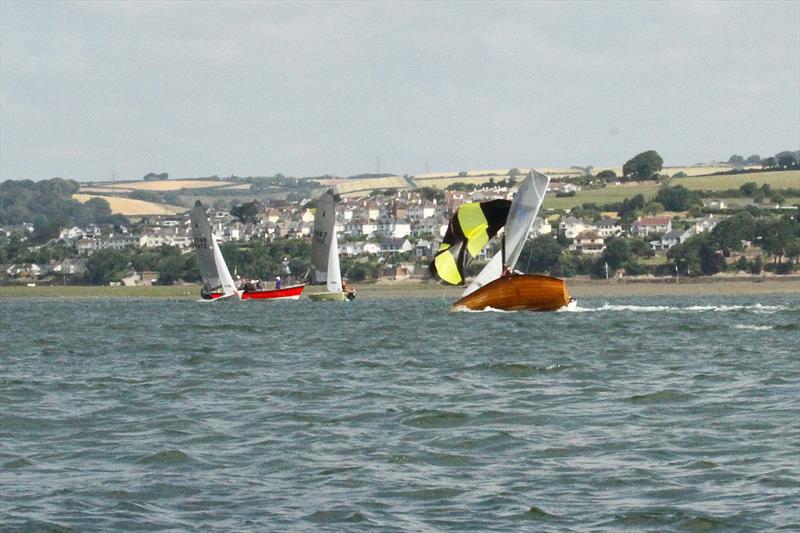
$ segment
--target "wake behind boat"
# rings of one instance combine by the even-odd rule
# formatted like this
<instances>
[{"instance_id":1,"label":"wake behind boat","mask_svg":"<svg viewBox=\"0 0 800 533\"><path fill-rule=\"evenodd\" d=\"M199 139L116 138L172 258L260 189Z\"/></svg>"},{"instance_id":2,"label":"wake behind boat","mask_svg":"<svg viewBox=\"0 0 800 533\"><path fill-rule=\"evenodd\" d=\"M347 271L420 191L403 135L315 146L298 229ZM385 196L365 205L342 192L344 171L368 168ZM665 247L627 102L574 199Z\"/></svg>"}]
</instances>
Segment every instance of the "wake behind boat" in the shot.
<instances>
[{"instance_id":1,"label":"wake behind boat","mask_svg":"<svg viewBox=\"0 0 800 533\"><path fill-rule=\"evenodd\" d=\"M533 170L521 184L512 202L505 200L496 200L462 205L452 218L440 249L430 266L431 273L436 279L454 285L464 284L464 268L468 259L479 254L489 241L503 229L501 248L464 291L462 298L453 304L452 310L480 310L490 308L509 311L520 310L553 311L568 305L571 300L563 280L548 276L524 274L514 271L528 234L544 198L550 178Z\"/></svg>"}]
</instances>

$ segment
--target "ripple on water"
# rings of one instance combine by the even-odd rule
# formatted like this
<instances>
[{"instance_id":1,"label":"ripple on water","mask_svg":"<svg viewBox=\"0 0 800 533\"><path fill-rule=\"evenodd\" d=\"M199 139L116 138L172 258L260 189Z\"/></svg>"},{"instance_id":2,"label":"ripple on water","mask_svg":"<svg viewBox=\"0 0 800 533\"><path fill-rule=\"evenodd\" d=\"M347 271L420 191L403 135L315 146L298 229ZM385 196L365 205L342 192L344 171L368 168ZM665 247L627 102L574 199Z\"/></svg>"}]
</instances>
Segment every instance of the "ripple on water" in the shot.
<instances>
[{"instance_id":1,"label":"ripple on water","mask_svg":"<svg viewBox=\"0 0 800 533\"><path fill-rule=\"evenodd\" d=\"M16 324L21 316L37 327L35 332L5 327L0 362L0 521L8 530L205 530L414 531L753 530L797 529L797 385L800 378L796 355L800 295L767 297L675 297L581 300L582 312L546 314L511 313L449 314L449 301L433 299L362 300L348 306L280 305L201 305L195 302L159 300L0 301L0 324Z\"/></svg>"}]
</instances>

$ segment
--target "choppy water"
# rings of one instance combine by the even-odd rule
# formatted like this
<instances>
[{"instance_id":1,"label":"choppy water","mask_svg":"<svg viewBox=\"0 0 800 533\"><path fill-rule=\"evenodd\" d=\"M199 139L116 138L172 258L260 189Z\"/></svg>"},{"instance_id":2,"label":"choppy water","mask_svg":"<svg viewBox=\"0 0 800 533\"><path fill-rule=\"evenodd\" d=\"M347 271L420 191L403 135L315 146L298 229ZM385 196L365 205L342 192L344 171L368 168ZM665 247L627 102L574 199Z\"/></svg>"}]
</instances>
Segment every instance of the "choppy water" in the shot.
<instances>
[{"instance_id":1,"label":"choppy water","mask_svg":"<svg viewBox=\"0 0 800 533\"><path fill-rule=\"evenodd\" d=\"M76 530L160 529L338 531L491 531L800 529L800 295L759 297L584 300L576 313L447 313L449 303L440 299L359 301L349 304L298 302L201 303L193 301L133 300L0 300L0 527L8 529L72 528Z\"/></svg>"}]
</instances>

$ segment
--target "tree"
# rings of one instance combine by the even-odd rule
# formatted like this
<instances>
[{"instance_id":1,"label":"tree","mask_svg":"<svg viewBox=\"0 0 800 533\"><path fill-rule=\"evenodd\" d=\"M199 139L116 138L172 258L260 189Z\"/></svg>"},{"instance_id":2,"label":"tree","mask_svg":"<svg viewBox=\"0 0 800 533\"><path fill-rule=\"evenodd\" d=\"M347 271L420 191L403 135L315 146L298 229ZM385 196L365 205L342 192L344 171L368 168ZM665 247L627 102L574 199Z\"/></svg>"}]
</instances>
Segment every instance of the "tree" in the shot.
<instances>
[{"instance_id":1,"label":"tree","mask_svg":"<svg viewBox=\"0 0 800 533\"><path fill-rule=\"evenodd\" d=\"M643 209L646 203L645 197L641 193L629 198L624 199L618 211L618 215L624 222L629 223L636 219L637 213L639 210Z\"/></svg>"},{"instance_id":2,"label":"tree","mask_svg":"<svg viewBox=\"0 0 800 533\"><path fill-rule=\"evenodd\" d=\"M686 211L695 206L702 206L702 202L697 192L688 190L685 186L680 185L672 187L661 187L656 195L655 200L663 205L668 211Z\"/></svg>"},{"instance_id":3,"label":"tree","mask_svg":"<svg viewBox=\"0 0 800 533\"><path fill-rule=\"evenodd\" d=\"M744 195L748 197L752 197L758 189L758 185L754 182L746 182L738 188Z\"/></svg>"},{"instance_id":4,"label":"tree","mask_svg":"<svg viewBox=\"0 0 800 533\"><path fill-rule=\"evenodd\" d=\"M631 259L631 252L626 240L619 238L610 238L606 243L606 247L600 257L601 261L608 264L611 270L616 270L620 268Z\"/></svg>"},{"instance_id":5,"label":"tree","mask_svg":"<svg viewBox=\"0 0 800 533\"><path fill-rule=\"evenodd\" d=\"M796 162L791 152L786 154L780 155L777 158L777 166L784 168L791 168L795 166Z\"/></svg>"},{"instance_id":6,"label":"tree","mask_svg":"<svg viewBox=\"0 0 800 533\"><path fill-rule=\"evenodd\" d=\"M605 180L607 182L611 181L615 181L617 178L615 171L608 169L600 172L596 175L596 178Z\"/></svg>"},{"instance_id":7,"label":"tree","mask_svg":"<svg viewBox=\"0 0 800 533\"><path fill-rule=\"evenodd\" d=\"M751 165L756 165L760 163L761 163L761 159L760 155L750 155L745 161L746 164Z\"/></svg>"},{"instance_id":8,"label":"tree","mask_svg":"<svg viewBox=\"0 0 800 533\"><path fill-rule=\"evenodd\" d=\"M646 204L644 208L644 212L649 215L655 215L664 212L665 208L663 204L653 201Z\"/></svg>"},{"instance_id":9,"label":"tree","mask_svg":"<svg viewBox=\"0 0 800 533\"><path fill-rule=\"evenodd\" d=\"M549 235L541 235L532 240L527 241L520 256L522 258L527 257L526 273L551 273L556 269L559 264L563 250L555 238ZM519 266L523 261L518 261Z\"/></svg>"},{"instance_id":10,"label":"tree","mask_svg":"<svg viewBox=\"0 0 800 533\"><path fill-rule=\"evenodd\" d=\"M650 150L641 153L626 162L623 168L623 175L628 178L639 180L646 180L650 179L663 168L663 159L655 150Z\"/></svg>"},{"instance_id":11,"label":"tree","mask_svg":"<svg viewBox=\"0 0 800 533\"><path fill-rule=\"evenodd\" d=\"M728 161L729 163L730 164L736 167L740 167L744 164L745 160L743 156L737 154L731 156Z\"/></svg>"},{"instance_id":12,"label":"tree","mask_svg":"<svg viewBox=\"0 0 800 533\"><path fill-rule=\"evenodd\" d=\"M126 275L128 262L127 256L123 251L118 251L108 248L96 252L89 257L86 264L87 271L85 276L88 281L99 284L105 284L114 281L119 281Z\"/></svg>"},{"instance_id":13,"label":"tree","mask_svg":"<svg viewBox=\"0 0 800 533\"><path fill-rule=\"evenodd\" d=\"M166 172L158 174L152 172L147 174L143 177L144 182L145 181L156 181L167 180L169 176Z\"/></svg>"},{"instance_id":14,"label":"tree","mask_svg":"<svg viewBox=\"0 0 800 533\"><path fill-rule=\"evenodd\" d=\"M243 222L247 223L255 222L257 216L262 209L261 204L255 200L254 201L242 204L232 209L231 214Z\"/></svg>"},{"instance_id":15,"label":"tree","mask_svg":"<svg viewBox=\"0 0 800 533\"><path fill-rule=\"evenodd\" d=\"M740 212L730 218L720 221L711 232L712 237L725 254L729 255L731 250L742 250L742 241L751 241L755 240L757 233L757 224L755 218L750 214L746 212Z\"/></svg>"},{"instance_id":16,"label":"tree","mask_svg":"<svg viewBox=\"0 0 800 533\"><path fill-rule=\"evenodd\" d=\"M769 157L761 161L762 168L773 168L777 166L777 161L775 157Z\"/></svg>"}]
</instances>

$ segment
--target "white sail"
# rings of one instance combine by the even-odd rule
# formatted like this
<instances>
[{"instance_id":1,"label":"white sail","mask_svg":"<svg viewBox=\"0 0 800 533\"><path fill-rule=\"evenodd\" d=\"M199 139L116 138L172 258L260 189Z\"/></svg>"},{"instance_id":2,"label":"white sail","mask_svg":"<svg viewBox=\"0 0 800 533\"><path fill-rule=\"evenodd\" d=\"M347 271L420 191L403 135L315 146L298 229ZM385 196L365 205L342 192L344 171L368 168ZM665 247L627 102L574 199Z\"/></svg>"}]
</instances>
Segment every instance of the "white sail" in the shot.
<instances>
[{"instance_id":1,"label":"white sail","mask_svg":"<svg viewBox=\"0 0 800 533\"><path fill-rule=\"evenodd\" d=\"M314 231L312 245L312 261L314 272L314 279L316 283L325 283L328 291L332 293L342 292L342 286L340 266L338 251L338 242L335 227L335 214L336 197L334 189L329 189L318 198L314 224Z\"/></svg>"},{"instance_id":2,"label":"white sail","mask_svg":"<svg viewBox=\"0 0 800 533\"><path fill-rule=\"evenodd\" d=\"M343 292L338 249L338 241L334 228L329 247L328 263L326 285L328 292L334 293Z\"/></svg>"},{"instance_id":3,"label":"white sail","mask_svg":"<svg viewBox=\"0 0 800 533\"><path fill-rule=\"evenodd\" d=\"M531 227L542 204L550 180L549 176L533 170L521 184L512 202L504 229L503 239L505 240L506 266L513 269L521 253ZM473 280L465 290L462 296L465 296L500 277L504 267L503 262L502 251L499 251Z\"/></svg>"},{"instance_id":4,"label":"white sail","mask_svg":"<svg viewBox=\"0 0 800 533\"><path fill-rule=\"evenodd\" d=\"M219 279L225 296L229 296L237 293L234 280L233 280L215 237L212 232L211 238L213 249L214 259L219 275Z\"/></svg>"}]
</instances>

